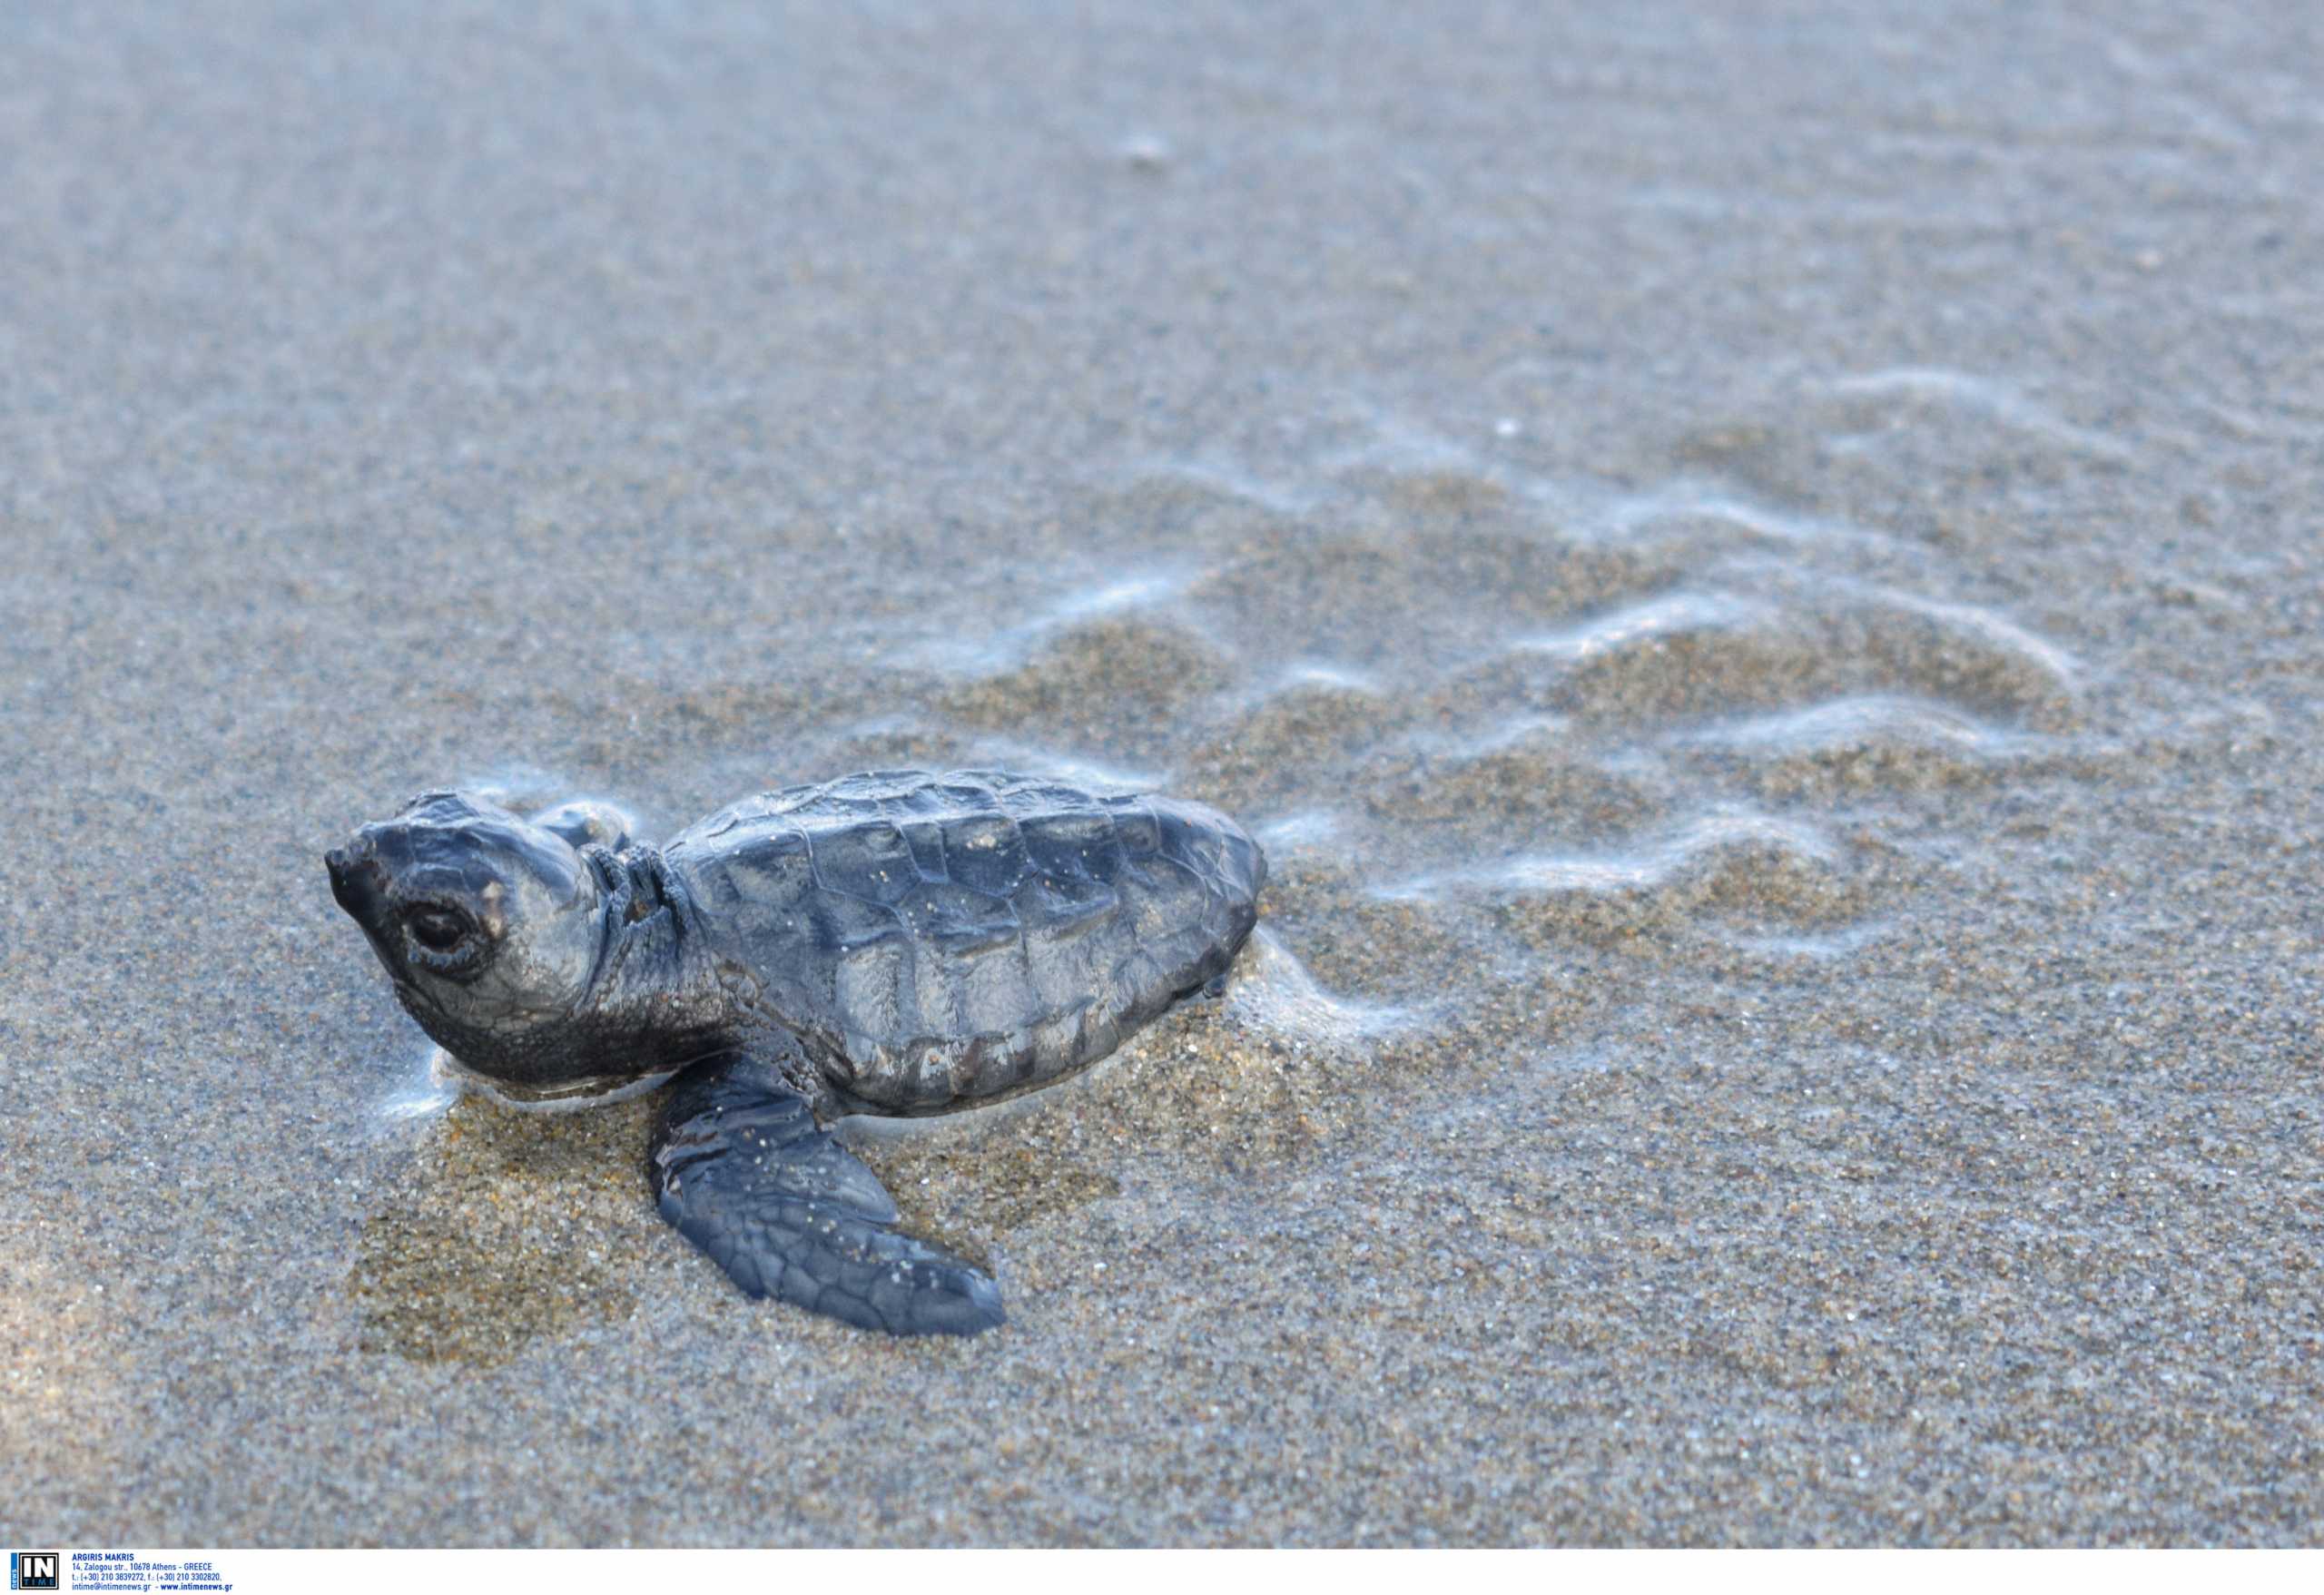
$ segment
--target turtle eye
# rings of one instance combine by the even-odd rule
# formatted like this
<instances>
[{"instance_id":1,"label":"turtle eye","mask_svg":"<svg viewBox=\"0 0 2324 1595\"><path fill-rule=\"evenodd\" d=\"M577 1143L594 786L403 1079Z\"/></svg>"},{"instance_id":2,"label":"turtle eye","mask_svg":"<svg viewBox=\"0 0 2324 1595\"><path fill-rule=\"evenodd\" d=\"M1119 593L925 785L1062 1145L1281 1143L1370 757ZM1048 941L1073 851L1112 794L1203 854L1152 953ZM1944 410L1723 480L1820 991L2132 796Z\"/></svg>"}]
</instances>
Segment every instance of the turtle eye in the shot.
<instances>
[{"instance_id":1,"label":"turtle eye","mask_svg":"<svg viewBox=\"0 0 2324 1595\"><path fill-rule=\"evenodd\" d=\"M416 942L424 949L439 954L451 952L468 935L469 926L466 917L452 910L435 906L423 906L411 911L406 917L407 928Z\"/></svg>"}]
</instances>

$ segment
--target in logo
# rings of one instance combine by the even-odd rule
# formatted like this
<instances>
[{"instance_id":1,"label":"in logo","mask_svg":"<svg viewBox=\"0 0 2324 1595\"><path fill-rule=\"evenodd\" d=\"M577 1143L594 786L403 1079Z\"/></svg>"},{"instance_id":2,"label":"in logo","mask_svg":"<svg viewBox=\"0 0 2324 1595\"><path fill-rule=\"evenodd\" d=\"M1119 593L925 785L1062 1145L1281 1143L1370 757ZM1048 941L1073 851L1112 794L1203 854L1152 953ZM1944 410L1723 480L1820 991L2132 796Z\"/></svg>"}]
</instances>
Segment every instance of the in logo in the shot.
<instances>
[{"instance_id":1,"label":"in logo","mask_svg":"<svg viewBox=\"0 0 2324 1595\"><path fill-rule=\"evenodd\" d=\"M10 1574L9 1588L13 1590L58 1590L60 1587L59 1573L60 1557L57 1551L11 1551L10 1556Z\"/></svg>"}]
</instances>

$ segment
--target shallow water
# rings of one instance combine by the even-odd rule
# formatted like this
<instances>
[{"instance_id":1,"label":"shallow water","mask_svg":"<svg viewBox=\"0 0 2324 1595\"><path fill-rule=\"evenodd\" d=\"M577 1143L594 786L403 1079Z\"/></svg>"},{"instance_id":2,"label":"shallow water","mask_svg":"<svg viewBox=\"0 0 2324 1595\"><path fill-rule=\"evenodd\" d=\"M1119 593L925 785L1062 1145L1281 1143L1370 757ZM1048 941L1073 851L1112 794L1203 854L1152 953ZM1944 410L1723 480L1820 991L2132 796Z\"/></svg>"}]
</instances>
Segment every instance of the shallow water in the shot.
<instances>
[{"instance_id":1,"label":"shallow water","mask_svg":"<svg viewBox=\"0 0 2324 1595\"><path fill-rule=\"evenodd\" d=\"M2318 810L2324 312L2316 39L2303 6L2245 6L2190 34L2164 9L1935 5L1732 18L1707 5L1549 21L1529 7L1405 13L773 15L759 8L443 6L425 27L261 7L198 28L172 9L36 14L0 71L0 824L15 863L0 900L0 1437L12 1542L2312 1541L2324 1534ZM1274 863L1261 937L1224 997L1176 1012L1069 1087L940 1125L846 1127L917 1225L999 1269L1012 1322L970 1344L894 1344L742 1297L654 1216L638 1171L652 1102L547 1117L448 1098L322 877L320 851L412 790L459 780L529 802L610 795L662 834L753 789L901 763L1009 764L1196 795L1244 818Z\"/></svg>"}]
</instances>

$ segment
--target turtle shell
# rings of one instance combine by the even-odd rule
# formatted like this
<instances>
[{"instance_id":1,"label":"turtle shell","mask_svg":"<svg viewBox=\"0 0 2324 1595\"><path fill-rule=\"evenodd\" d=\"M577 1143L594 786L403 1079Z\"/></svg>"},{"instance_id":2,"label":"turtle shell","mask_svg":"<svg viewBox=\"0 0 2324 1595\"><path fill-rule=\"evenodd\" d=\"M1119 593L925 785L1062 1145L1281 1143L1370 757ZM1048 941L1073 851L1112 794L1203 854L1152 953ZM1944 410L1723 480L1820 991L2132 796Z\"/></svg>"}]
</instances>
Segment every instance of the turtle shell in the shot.
<instances>
[{"instance_id":1,"label":"turtle shell","mask_svg":"<svg viewBox=\"0 0 2324 1595\"><path fill-rule=\"evenodd\" d=\"M1097 1060L1177 999L1222 974L1251 931L1266 865L1256 842L1228 818L1201 804L1157 795L1101 795L1049 780L988 772L865 773L746 799L710 816L669 842L663 857L684 886L721 960L744 981L750 1004L793 1034L837 1094L855 1108L899 1115L946 1111L1046 1083Z\"/></svg>"}]
</instances>

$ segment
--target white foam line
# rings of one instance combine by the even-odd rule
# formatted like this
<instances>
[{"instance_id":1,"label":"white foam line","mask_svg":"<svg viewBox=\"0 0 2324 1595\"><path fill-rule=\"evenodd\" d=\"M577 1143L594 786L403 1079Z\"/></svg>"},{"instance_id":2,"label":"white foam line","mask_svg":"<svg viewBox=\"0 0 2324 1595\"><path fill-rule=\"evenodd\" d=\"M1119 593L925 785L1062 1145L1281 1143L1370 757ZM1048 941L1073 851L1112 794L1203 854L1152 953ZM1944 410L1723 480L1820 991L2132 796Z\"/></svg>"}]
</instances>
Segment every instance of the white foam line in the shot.
<instances>
[{"instance_id":1,"label":"white foam line","mask_svg":"<svg viewBox=\"0 0 2324 1595\"><path fill-rule=\"evenodd\" d=\"M1979 753L1999 753L2039 739L2002 733L1948 705L1908 696L1861 695L1828 700L1802 708L1748 716L1682 732L1671 740L1679 744L1781 751L1827 747L1848 736L1887 735L1910 743L1938 743Z\"/></svg>"},{"instance_id":2,"label":"white foam line","mask_svg":"<svg viewBox=\"0 0 2324 1595\"><path fill-rule=\"evenodd\" d=\"M1566 631L1520 639L1511 645L1511 651L1549 655L1576 662L1607 654L1632 643L1695 631L1732 629L1764 614L1759 605L1723 596L1681 592L1654 598L1591 619Z\"/></svg>"},{"instance_id":3,"label":"white foam line","mask_svg":"<svg viewBox=\"0 0 2324 1595\"><path fill-rule=\"evenodd\" d=\"M2132 458L2132 451L2112 437L2078 426L2029 400L2004 384L1939 368L1897 368L1834 379L1829 386L1835 394L1886 397L1894 395L1936 398L1964 409L1980 412L2020 429L2051 437L2105 458L2125 462Z\"/></svg>"},{"instance_id":4,"label":"white foam line","mask_svg":"<svg viewBox=\"0 0 2324 1595\"><path fill-rule=\"evenodd\" d=\"M1705 855L1729 845L1768 845L1829 865L1837 860L1837 850L1819 832L1796 822L1757 814L1715 814L1699 818L1648 847L1627 852L1592 855L1522 855L1487 865L1424 876L1377 889L1374 895L1387 901L1415 901L1435 896L1449 889L1481 887L1545 893L1577 892L1603 895L1653 888L1666 881Z\"/></svg>"}]
</instances>

